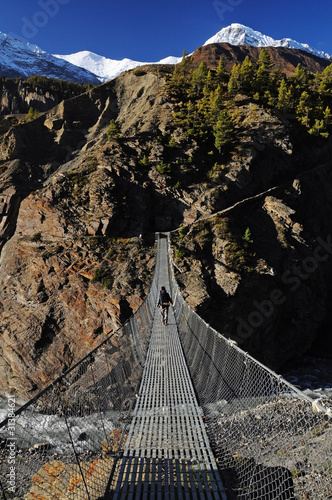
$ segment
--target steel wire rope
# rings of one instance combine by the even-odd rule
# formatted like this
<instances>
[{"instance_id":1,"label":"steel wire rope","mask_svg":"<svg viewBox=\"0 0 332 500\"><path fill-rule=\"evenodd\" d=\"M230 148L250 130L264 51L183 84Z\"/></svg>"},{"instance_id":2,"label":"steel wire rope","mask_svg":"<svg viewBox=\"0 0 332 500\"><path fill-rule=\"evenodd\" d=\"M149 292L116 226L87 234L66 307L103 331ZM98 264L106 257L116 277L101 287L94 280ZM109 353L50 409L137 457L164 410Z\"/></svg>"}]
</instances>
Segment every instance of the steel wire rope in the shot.
<instances>
[{"instance_id":1,"label":"steel wire rope","mask_svg":"<svg viewBox=\"0 0 332 500\"><path fill-rule=\"evenodd\" d=\"M90 496L83 471L81 467L80 459L79 458L73 439L70 429L70 427L68 423L66 414L64 412L64 418L66 426L70 441L79 470L81 475L85 490L87 494L88 500L90 500Z\"/></svg>"},{"instance_id":2,"label":"steel wire rope","mask_svg":"<svg viewBox=\"0 0 332 500\"><path fill-rule=\"evenodd\" d=\"M109 443L109 440L108 435L106 431L104 417L103 412L101 408L99 390L97 386L95 375L95 369L94 371L95 365L97 363L91 363L90 366L91 373L92 375L92 379L95 390L95 394L97 395L97 399L99 408L99 413L101 420L102 427L104 432L106 443Z\"/></svg>"}]
</instances>

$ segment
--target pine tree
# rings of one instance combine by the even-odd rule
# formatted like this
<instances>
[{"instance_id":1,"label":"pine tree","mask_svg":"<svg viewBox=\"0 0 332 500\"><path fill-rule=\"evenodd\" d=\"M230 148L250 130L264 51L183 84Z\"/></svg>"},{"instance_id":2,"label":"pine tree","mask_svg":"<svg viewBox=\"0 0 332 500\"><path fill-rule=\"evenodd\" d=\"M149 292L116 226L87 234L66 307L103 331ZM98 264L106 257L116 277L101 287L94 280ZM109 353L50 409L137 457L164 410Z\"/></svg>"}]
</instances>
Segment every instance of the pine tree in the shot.
<instances>
[{"instance_id":1,"label":"pine tree","mask_svg":"<svg viewBox=\"0 0 332 500\"><path fill-rule=\"evenodd\" d=\"M184 49L181 63L175 65L174 71L172 76L169 81L168 86L172 93L176 95L186 95L189 84L191 77L191 58L187 55Z\"/></svg>"},{"instance_id":2,"label":"pine tree","mask_svg":"<svg viewBox=\"0 0 332 500\"><path fill-rule=\"evenodd\" d=\"M292 110L294 98L293 92L294 90L292 86L288 87L286 82L283 78L279 87L278 91L278 95L277 108L285 112Z\"/></svg>"},{"instance_id":3,"label":"pine tree","mask_svg":"<svg viewBox=\"0 0 332 500\"><path fill-rule=\"evenodd\" d=\"M210 92L209 99L209 105L211 121L213 124L216 123L219 114L221 109L221 101L222 103L221 94L221 89L219 85L215 90Z\"/></svg>"},{"instance_id":4,"label":"pine tree","mask_svg":"<svg viewBox=\"0 0 332 500\"><path fill-rule=\"evenodd\" d=\"M250 228L248 226L245 231L244 236L242 238L243 240L246 244L253 243L251 232Z\"/></svg>"},{"instance_id":5,"label":"pine tree","mask_svg":"<svg viewBox=\"0 0 332 500\"><path fill-rule=\"evenodd\" d=\"M327 138L329 135L327 131L326 132L326 127L324 121L325 120L316 119L314 124L310 130L309 128L309 133L312 135L316 136L320 136L319 135L325 138Z\"/></svg>"},{"instance_id":6,"label":"pine tree","mask_svg":"<svg viewBox=\"0 0 332 500\"><path fill-rule=\"evenodd\" d=\"M196 90L196 91L198 95L201 91L207 79L208 71L208 69L206 64L203 60L203 62L201 62L198 68L194 70L192 75L191 82L192 87Z\"/></svg>"},{"instance_id":7,"label":"pine tree","mask_svg":"<svg viewBox=\"0 0 332 500\"><path fill-rule=\"evenodd\" d=\"M252 89L254 77L254 69L253 64L249 57L247 55L239 69L240 88L245 92L250 92Z\"/></svg>"},{"instance_id":8,"label":"pine tree","mask_svg":"<svg viewBox=\"0 0 332 500\"><path fill-rule=\"evenodd\" d=\"M278 100L277 105L278 109L282 109L286 108L286 101L287 89L288 91L287 85L285 80L284 78L281 82L281 83L278 90Z\"/></svg>"},{"instance_id":9,"label":"pine tree","mask_svg":"<svg viewBox=\"0 0 332 500\"><path fill-rule=\"evenodd\" d=\"M120 131L118 124L116 123L114 119L112 119L110 123L109 127L106 133L109 141L112 139L115 139L119 137Z\"/></svg>"},{"instance_id":10,"label":"pine tree","mask_svg":"<svg viewBox=\"0 0 332 500\"><path fill-rule=\"evenodd\" d=\"M266 67L264 63L262 63L258 68L257 70L256 77L254 84L255 88L261 95L267 90L269 86L269 82L270 74Z\"/></svg>"},{"instance_id":11,"label":"pine tree","mask_svg":"<svg viewBox=\"0 0 332 500\"><path fill-rule=\"evenodd\" d=\"M274 65L274 63L267 49L266 48L262 48L260 52L257 64L258 67L264 64L266 69L270 70Z\"/></svg>"},{"instance_id":12,"label":"pine tree","mask_svg":"<svg viewBox=\"0 0 332 500\"><path fill-rule=\"evenodd\" d=\"M208 96L213 88L215 87L214 77L213 76L211 70L208 70L207 77L206 75L205 83L203 88L203 92L205 96Z\"/></svg>"},{"instance_id":13,"label":"pine tree","mask_svg":"<svg viewBox=\"0 0 332 500\"><path fill-rule=\"evenodd\" d=\"M293 78L298 84L304 85L307 83L308 79L308 73L304 70L300 64L298 64L294 73Z\"/></svg>"},{"instance_id":14,"label":"pine tree","mask_svg":"<svg viewBox=\"0 0 332 500\"><path fill-rule=\"evenodd\" d=\"M331 64L327 67L326 67L320 76L320 78L319 93L324 94L331 94L332 90L332 64Z\"/></svg>"},{"instance_id":15,"label":"pine tree","mask_svg":"<svg viewBox=\"0 0 332 500\"><path fill-rule=\"evenodd\" d=\"M308 127L309 123L310 99L310 95L305 90L301 95L299 102L296 109L296 113L297 117L301 123L307 127Z\"/></svg>"},{"instance_id":16,"label":"pine tree","mask_svg":"<svg viewBox=\"0 0 332 500\"><path fill-rule=\"evenodd\" d=\"M221 110L217 121L214 127L215 146L218 150L220 154L222 148L224 148L231 143L233 136L234 125L233 120L227 111L228 110Z\"/></svg>"},{"instance_id":17,"label":"pine tree","mask_svg":"<svg viewBox=\"0 0 332 500\"><path fill-rule=\"evenodd\" d=\"M239 92L241 86L240 83L240 71L241 65L239 64L234 64L231 73L228 85L228 91L230 95L234 95Z\"/></svg>"},{"instance_id":18,"label":"pine tree","mask_svg":"<svg viewBox=\"0 0 332 500\"><path fill-rule=\"evenodd\" d=\"M216 76L217 84L221 86L225 85L227 83L228 79L228 75L226 71L225 70L224 64L222 58L220 57L218 65L216 72Z\"/></svg>"},{"instance_id":19,"label":"pine tree","mask_svg":"<svg viewBox=\"0 0 332 500\"><path fill-rule=\"evenodd\" d=\"M324 111L324 123L326 128L329 128L332 124L332 114L331 110L329 106L328 105Z\"/></svg>"},{"instance_id":20,"label":"pine tree","mask_svg":"<svg viewBox=\"0 0 332 500\"><path fill-rule=\"evenodd\" d=\"M267 105L272 107L276 105L275 104L276 99L272 96L270 91L268 89L266 92L265 90L264 97L263 95L264 100Z\"/></svg>"},{"instance_id":21,"label":"pine tree","mask_svg":"<svg viewBox=\"0 0 332 500\"><path fill-rule=\"evenodd\" d=\"M285 76L282 72L281 70L277 69L278 70L274 70L270 75L269 82L269 88L272 93L274 93L272 89L273 89L277 90Z\"/></svg>"}]
</instances>

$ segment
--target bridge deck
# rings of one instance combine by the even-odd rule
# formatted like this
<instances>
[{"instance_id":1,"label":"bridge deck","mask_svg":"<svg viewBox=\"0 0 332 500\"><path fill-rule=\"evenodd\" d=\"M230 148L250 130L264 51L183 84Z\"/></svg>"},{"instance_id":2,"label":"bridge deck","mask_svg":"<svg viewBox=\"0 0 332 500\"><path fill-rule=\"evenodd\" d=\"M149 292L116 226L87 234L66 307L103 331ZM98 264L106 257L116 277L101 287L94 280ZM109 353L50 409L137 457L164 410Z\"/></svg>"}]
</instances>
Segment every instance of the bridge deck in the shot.
<instances>
[{"instance_id":1,"label":"bridge deck","mask_svg":"<svg viewBox=\"0 0 332 500\"><path fill-rule=\"evenodd\" d=\"M184 357L172 308L170 306L168 326L162 326L160 312L156 307L150 344L133 419L128 435L122 461L118 470L118 481L112 498L117 499L180 498L191 499L216 499L225 500L226 496L221 482L203 423L201 411L198 405ZM160 267L159 284L168 287L169 280L168 269L167 246L166 240L161 240L159 247L161 263Z\"/></svg>"}]
</instances>

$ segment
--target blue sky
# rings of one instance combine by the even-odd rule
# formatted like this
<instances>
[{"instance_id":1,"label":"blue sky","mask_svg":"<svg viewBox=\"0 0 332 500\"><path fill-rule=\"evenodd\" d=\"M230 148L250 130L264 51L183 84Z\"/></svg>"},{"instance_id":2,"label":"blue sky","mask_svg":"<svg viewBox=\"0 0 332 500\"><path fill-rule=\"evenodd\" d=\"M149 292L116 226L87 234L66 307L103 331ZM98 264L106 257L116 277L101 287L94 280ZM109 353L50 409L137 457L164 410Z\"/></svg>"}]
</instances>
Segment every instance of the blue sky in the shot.
<instances>
[{"instance_id":1,"label":"blue sky","mask_svg":"<svg viewBox=\"0 0 332 500\"><path fill-rule=\"evenodd\" d=\"M134 60L152 62L170 55L181 56L184 49L191 52L224 27L235 22L243 24L277 39L289 37L318 49L332 54L332 0L277 0L146 0L10 0L2 2L0 13L0 31L37 45L49 53L68 54L83 50L88 50L112 59L120 59L127 57Z\"/></svg>"}]
</instances>

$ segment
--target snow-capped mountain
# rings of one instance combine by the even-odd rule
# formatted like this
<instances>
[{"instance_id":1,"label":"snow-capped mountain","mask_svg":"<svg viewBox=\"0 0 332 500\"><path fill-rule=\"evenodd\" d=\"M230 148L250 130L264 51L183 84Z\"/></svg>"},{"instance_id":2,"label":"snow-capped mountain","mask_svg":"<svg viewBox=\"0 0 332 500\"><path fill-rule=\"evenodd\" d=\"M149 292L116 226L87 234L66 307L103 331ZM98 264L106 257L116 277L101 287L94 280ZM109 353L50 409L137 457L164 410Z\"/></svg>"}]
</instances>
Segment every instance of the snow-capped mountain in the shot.
<instances>
[{"instance_id":1,"label":"snow-capped mountain","mask_svg":"<svg viewBox=\"0 0 332 500\"><path fill-rule=\"evenodd\" d=\"M327 58L332 58L328 54L313 49L306 44L299 43L289 38L285 38L281 40L274 40L273 38L240 24L234 23L218 32L218 33L205 42L204 46L213 43L228 43L234 45L249 45L261 47L271 46L276 47L284 47L304 50L320 57ZM71 63L87 70L95 74L100 81L106 81L114 78L122 72L145 64L175 64L181 61L183 57L167 57L156 63L150 63L134 61L130 59L116 60L107 58L88 51L82 51L68 55L55 55L55 57L63 59Z\"/></svg>"},{"instance_id":2,"label":"snow-capped mountain","mask_svg":"<svg viewBox=\"0 0 332 500\"><path fill-rule=\"evenodd\" d=\"M78 67L63 59L59 59L44 51L35 45L23 42L10 36L0 32L0 76L13 77L11 78L22 77L27 77L33 75L40 75L80 82L89 82L94 84L99 83L96 75L85 69Z\"/></svg>"},{"instance_id":3,"label":"snow-capped mountain","mask_svg":"<svg viewBox=\"0 0 332 500\"><path fill-rule=\"evenodd\" d=\"M176 57L170 56L154 63L141 62L128 59L117 60L104 57L89 51L83 51L68 55L49 54L35 45L20 41L0 32L0 76L15 77L21 76L40 75L81 82L89 82L95 84L113 79L122 72L146 64L175 64L181 61L183 57ZM297 42L289 38L277 40L243 25L234 23L223 29L206 41L204 45L215 43L228 43L234 45L249 45L259 47L284 47L303 50L325 59L332 59L329 54L314 49L305 44Z\"/></svg>"},{"instance_id":4,"label":"snow-capped mountain","mask_svg":"<svg viewBox=\"0 0 332 500\"><path fill-rule=\"evenodd\" d=\"M332 59L330 55L324 52L313 49L309 45L295 41L289 38L284 38L280 40L276 40L271 37L254 30L241 24L234 23L229 26L222 29L215 35L206 41L204 45L215 43L228 43L234 45L247 45L261 47L265 47L269 46L276 47L283 47L302 50L320 57Z\"/></svg>"},{"instance_id":5,"label":"snow-capped mountain","mask_svg":"<svg viewBox=\"0 0 332 500\"><path fill-rule=\"evenodd\" d=\"M68 55L52 55L44 51L36 45L26 43L0 32L0 76L13 77L27 77L33 75L39 75L81 82L87 82L95 84L112 79L122 72L149 63L134 61L126 58L122 60L116 60L107 58L88 51L83 51ZM175 64L182 59L179 57L174 57L170 56L154 64Z\"/></svg>"},{"instance_id":6,"label":"snow-capped mountain","mask_svg":"<svg viewBox=\"0 0 332 500\"><path fill-rule=\"evenodd\" d=\"M114 78L124 71L126 71L145 64L175 64L181 61L182 58L170 56L155 63L139 62L126 58L122 60L116 60L107 58L88 51L81 51L68 55L53 55L56 57L64 60L87 70L95 74L100 81L107 81Z\"/></svg>"}]
</instances>

